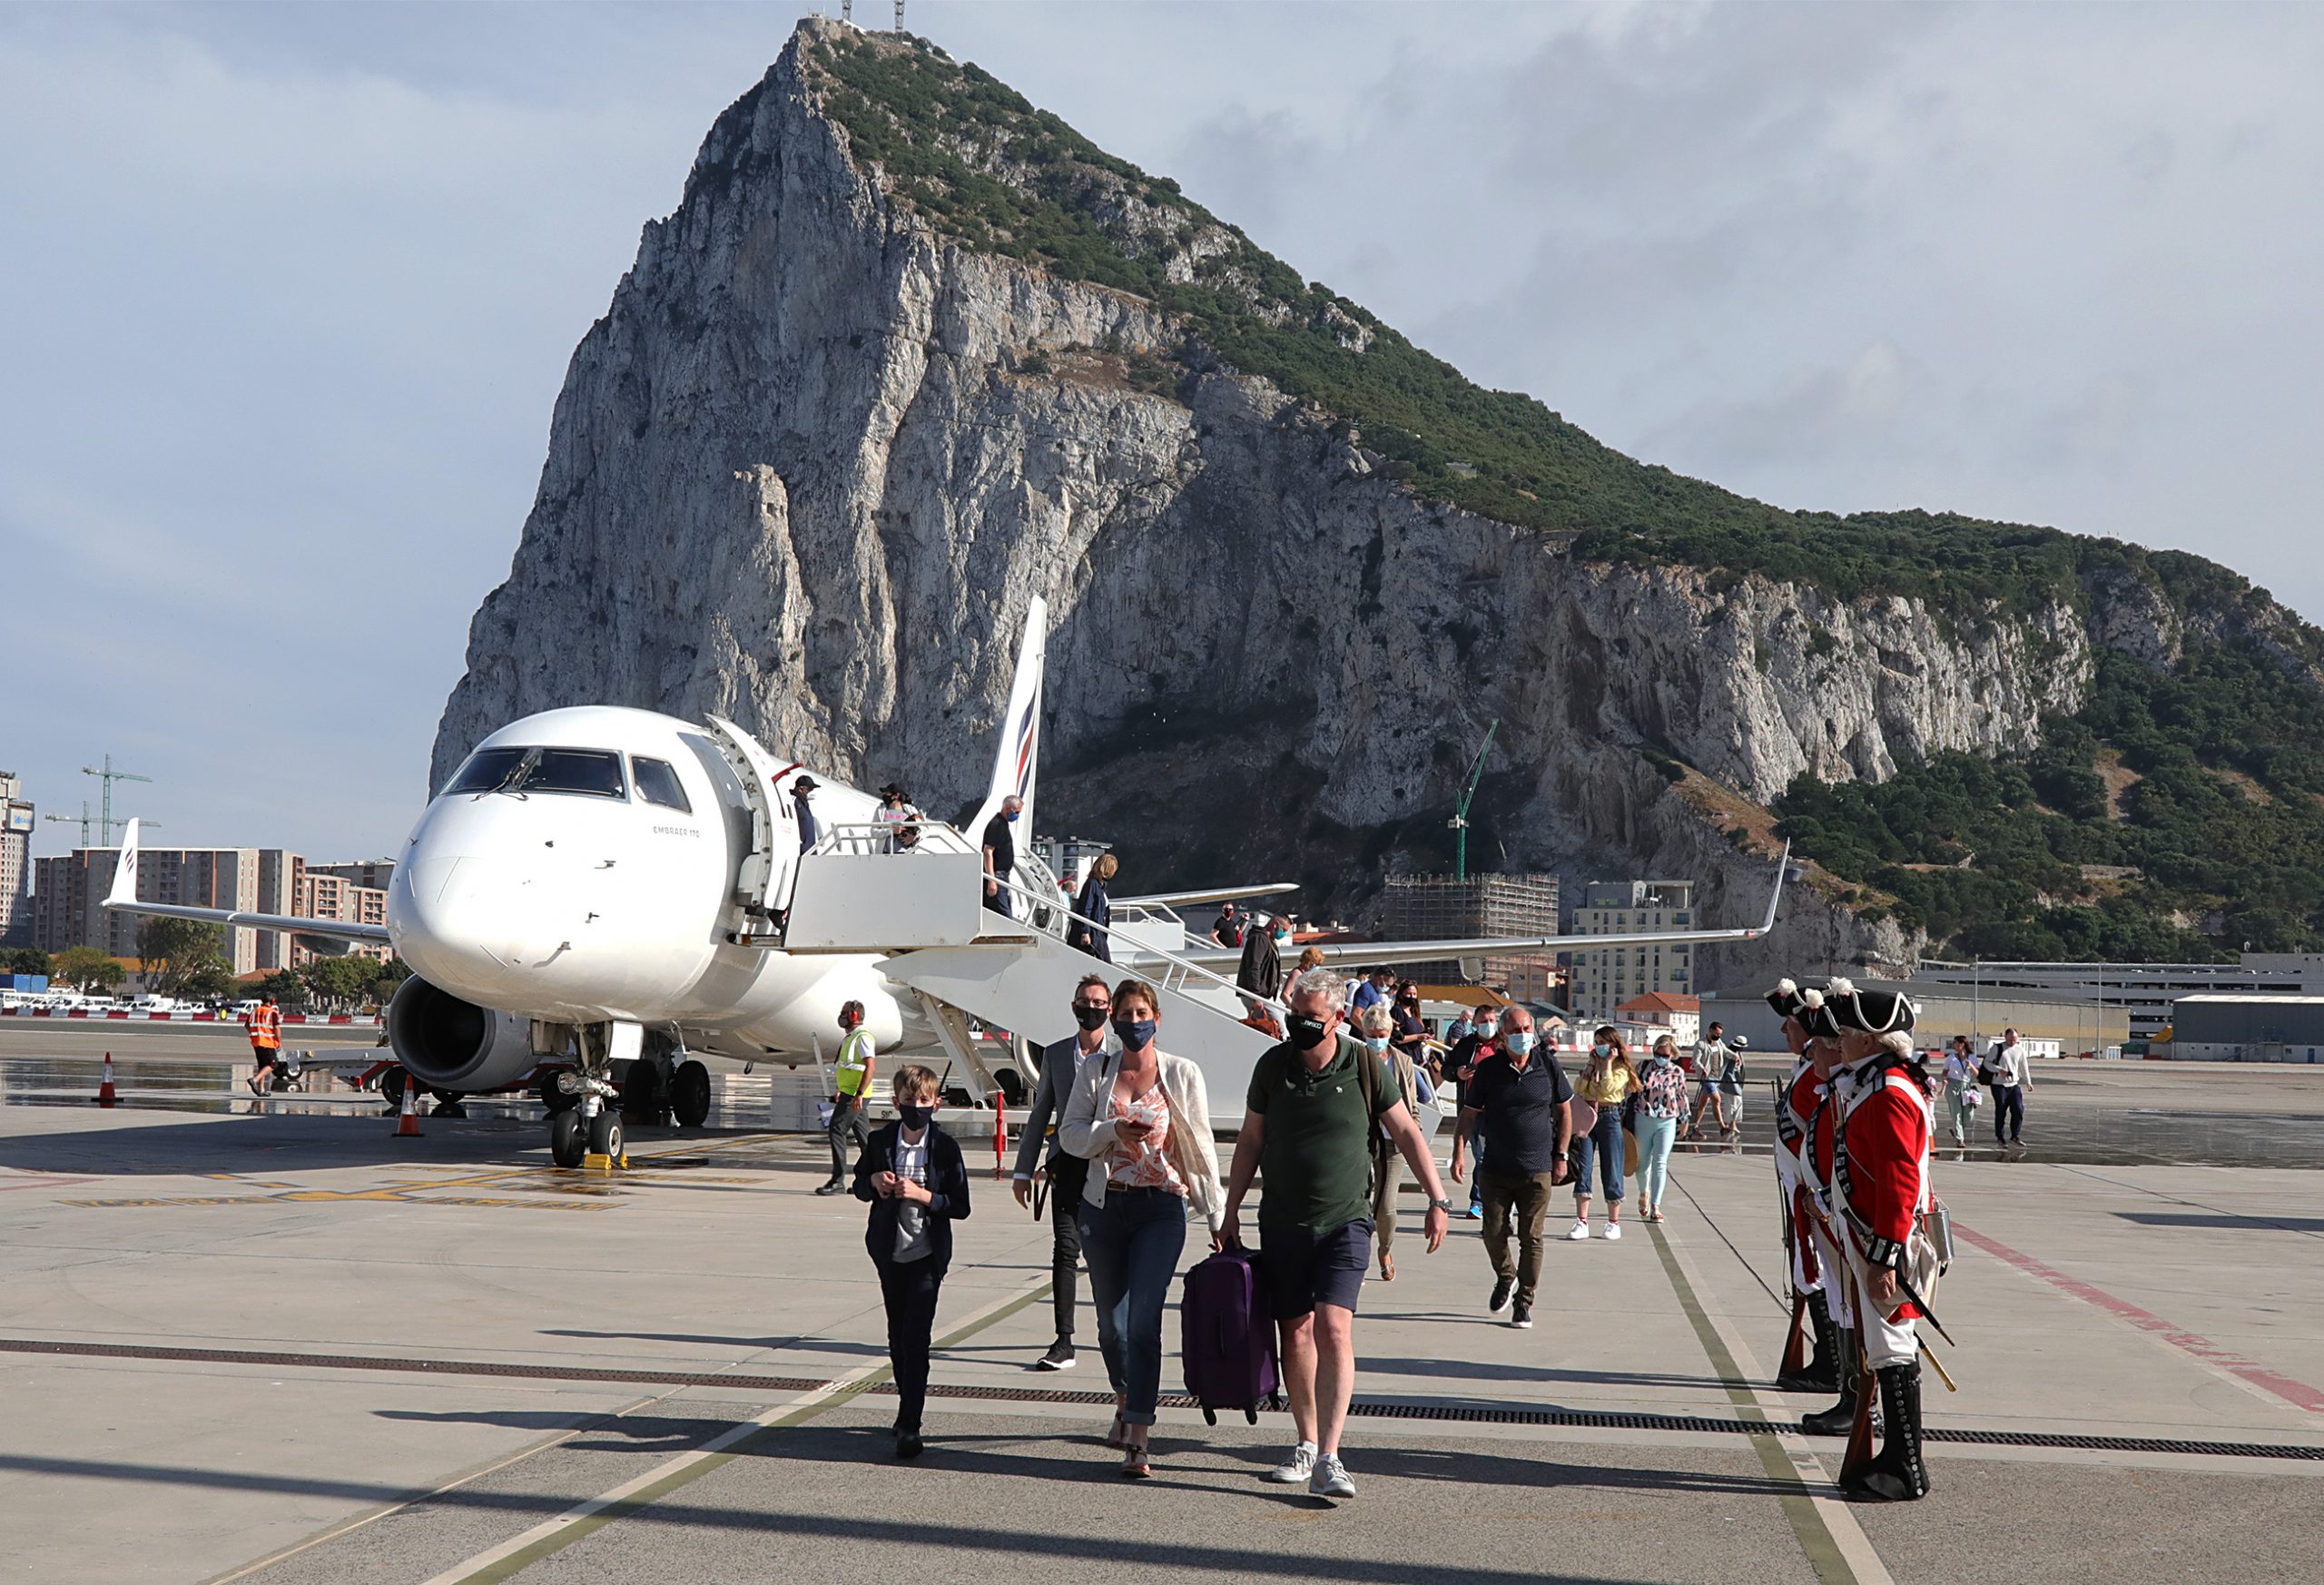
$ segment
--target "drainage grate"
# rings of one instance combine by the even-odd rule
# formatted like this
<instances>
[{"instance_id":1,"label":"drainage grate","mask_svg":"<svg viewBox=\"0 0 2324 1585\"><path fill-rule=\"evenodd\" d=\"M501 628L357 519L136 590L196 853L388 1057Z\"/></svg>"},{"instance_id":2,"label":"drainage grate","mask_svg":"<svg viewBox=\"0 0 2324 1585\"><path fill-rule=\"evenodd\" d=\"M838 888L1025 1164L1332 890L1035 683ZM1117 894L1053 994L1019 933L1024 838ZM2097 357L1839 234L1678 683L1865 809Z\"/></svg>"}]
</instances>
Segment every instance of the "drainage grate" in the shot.
<instances>
[{"instance_id":1,"label":"drainage grate","mask_svg":"<svg viewBox=\"0 0 2324 1585\"><path fill-rule=\"evenodd\" d=\"M0 1338L0 1353L257 1366L308 1368L722 1389L787 1394L831 1387L826 1378L629 1369L252 1350L208 1349ZM1794 1427L1739 1419L1676 1414L1446 1404L1403 1400L1357 1400L1349 1405L1351 1417L1462 1424L1492 1424L1704 1434L1790 1433ZM2324 1462L2324 1444L2269 1444L1937 1427L1926 1430L1926 1441L1946 1444ZM1040 1403L1059 1406L1107 1407L1114 1402L1109 1393L931 1383L929 1396L944 1400ZM1199 1406L1188 1394L1166 1394L1159 1406L1190 1410ZM893 1395L895 1383L881 1381L864 1391Z\"/></svg>"}]
</instances>

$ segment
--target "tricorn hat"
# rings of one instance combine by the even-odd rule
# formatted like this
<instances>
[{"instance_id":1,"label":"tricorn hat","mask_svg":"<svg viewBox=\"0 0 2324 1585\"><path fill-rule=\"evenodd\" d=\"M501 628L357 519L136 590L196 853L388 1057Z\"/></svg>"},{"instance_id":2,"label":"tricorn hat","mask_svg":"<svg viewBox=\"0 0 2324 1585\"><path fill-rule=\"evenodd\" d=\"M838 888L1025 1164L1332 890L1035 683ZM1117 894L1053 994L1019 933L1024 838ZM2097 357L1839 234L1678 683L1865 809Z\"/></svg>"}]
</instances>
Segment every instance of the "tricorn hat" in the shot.
<instances>
[{"instance_id":1,"label":"tricorn hat","mask_svg":"<svg viewBox=\"0 0 2324 1585\"><path fill-rule=\"evenodd\" d=\"M1914 1027L1915 1011L1908 999L1897 991L1850 990L1846 995L1831 998L1833 1009L1841 1028L1877 1035L1910 1030Z\"/></svg>"},{"instance_id":2,"label":"tricorn hat","mask_svg":"<svg viewBox=\"0 0 2324 1585\"><path fill-rule=\"evenodd\" d=\"M1803 993L1793 979L1785 976L1765 998L1768 1003L1779 1018L1789 1019L1796 1017L1804 1006L1813 1005L1805 999L1806 996L1813 996L1814 992Z\"/></svg>"}]
</instances>

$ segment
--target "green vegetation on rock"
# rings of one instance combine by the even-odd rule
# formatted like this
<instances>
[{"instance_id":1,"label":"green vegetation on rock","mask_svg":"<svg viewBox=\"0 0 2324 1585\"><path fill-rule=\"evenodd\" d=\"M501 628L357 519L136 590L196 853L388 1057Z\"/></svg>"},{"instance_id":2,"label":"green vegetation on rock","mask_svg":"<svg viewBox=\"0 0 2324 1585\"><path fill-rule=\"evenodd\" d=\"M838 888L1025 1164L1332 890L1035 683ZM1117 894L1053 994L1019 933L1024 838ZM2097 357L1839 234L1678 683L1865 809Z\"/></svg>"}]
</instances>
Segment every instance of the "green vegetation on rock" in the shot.
<instances>
[{"instance_id":1,"label":"green vegetation on rock","mask_svg":"<svg viewBox=\"0 0 2324 1585\"><path fill-rule=\"evenodd\" d=\"M2008 959L2204 961L2239 950L2312 950L2324 944L2324 694L2288 681L2263 651L2240 641L2192 648L2180 667L2168 673L2104 652L2088 701L2076 715L2044 721L2042 747L2029 755L1993 762L1953 752L1905 769L1886 783L1795 782L1777 806L1783 833L1832 872L1894 895L1899 917L1955 952Z\"/></svg>"}]
</instances>

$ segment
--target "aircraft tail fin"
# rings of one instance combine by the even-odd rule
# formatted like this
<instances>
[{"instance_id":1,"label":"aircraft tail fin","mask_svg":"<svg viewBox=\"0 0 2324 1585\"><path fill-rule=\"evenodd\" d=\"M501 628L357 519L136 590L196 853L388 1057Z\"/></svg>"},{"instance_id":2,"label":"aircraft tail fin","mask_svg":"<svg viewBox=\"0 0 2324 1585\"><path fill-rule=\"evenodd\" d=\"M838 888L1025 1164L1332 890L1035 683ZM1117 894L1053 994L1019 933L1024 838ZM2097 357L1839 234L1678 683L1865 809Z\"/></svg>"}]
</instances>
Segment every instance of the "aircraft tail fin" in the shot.
<instances>
[{"instance_id":1,"label":"aircraft tail fin","mask_svg":"<svg viewBox=\"0 0 2324 1585\"><path fill-rule=\"evenodd\" d=\"M1038 769L1043 666L1046 635L1046 601L1037 596L1030 602L1005 713L988 794L968 831L974 841L1009 795L1022 799L1026 810L1019 824L1029 842Z\"/></svg>"},{"instance_id":2,"label":"aircraft tail fin","mask_svg":"<svg viewBox=\"0 0 2324 1585\"><path fill-rule=\"evenodd\" d=\"M135 903L140 840L140 821L133 817L127 822L123 831L114 874L106 900L107 907Z\"/></svg>"}]
</instances>

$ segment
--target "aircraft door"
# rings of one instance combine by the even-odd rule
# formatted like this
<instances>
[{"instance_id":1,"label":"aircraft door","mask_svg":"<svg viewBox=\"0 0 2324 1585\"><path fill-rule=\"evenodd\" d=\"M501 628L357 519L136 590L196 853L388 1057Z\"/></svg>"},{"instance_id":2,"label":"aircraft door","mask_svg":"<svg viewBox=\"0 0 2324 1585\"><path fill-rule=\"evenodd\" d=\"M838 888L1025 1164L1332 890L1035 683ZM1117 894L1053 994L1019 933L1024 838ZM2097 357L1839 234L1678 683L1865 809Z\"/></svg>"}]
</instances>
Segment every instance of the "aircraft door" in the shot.
<instances>
[{"instance_id":1,"label":"aircraft door","mask_svg":"<svg viewBox=\"0 0 2324 1585\"><path fill-rule=\"evenodd\" d=\"M795 813L778 784L792 767L777 760L747 732L725 718L714 714L708 717L713 736L742 784L750 816L750 837L734 878L734 901L752 914L771 917L787 905L799 848Z\"/></svg>"}]
</instances>

